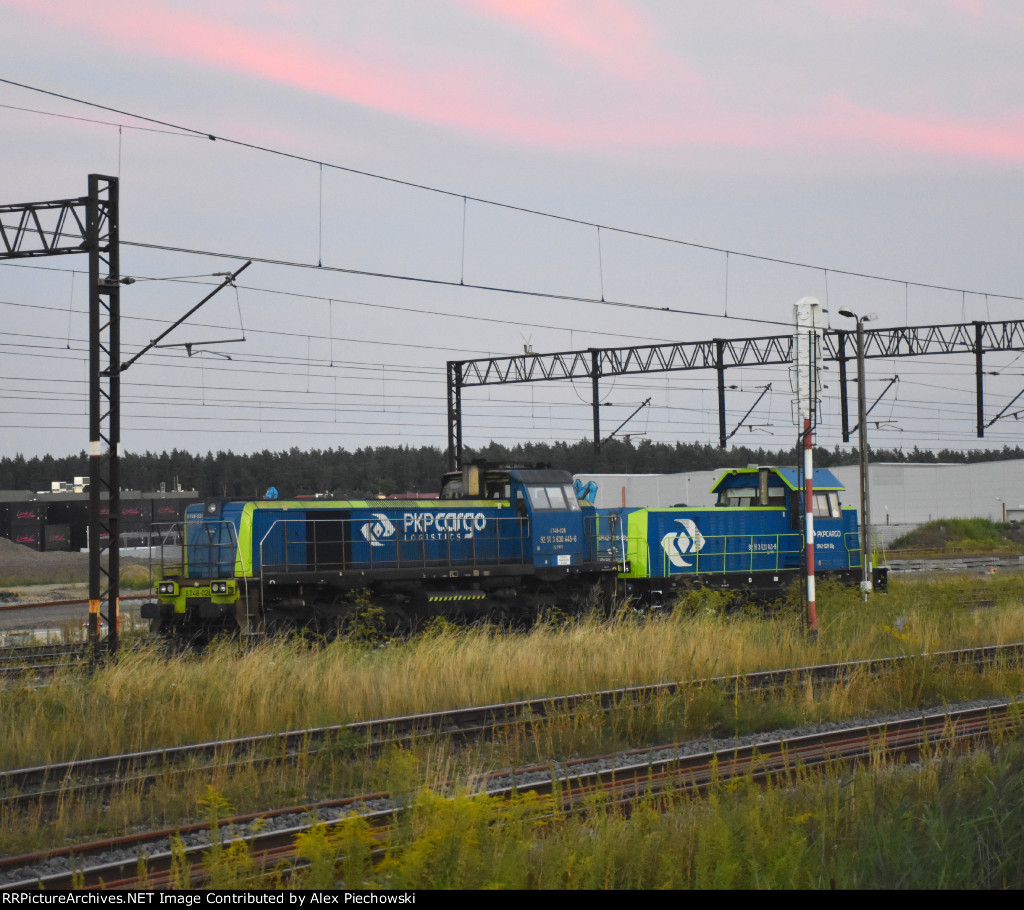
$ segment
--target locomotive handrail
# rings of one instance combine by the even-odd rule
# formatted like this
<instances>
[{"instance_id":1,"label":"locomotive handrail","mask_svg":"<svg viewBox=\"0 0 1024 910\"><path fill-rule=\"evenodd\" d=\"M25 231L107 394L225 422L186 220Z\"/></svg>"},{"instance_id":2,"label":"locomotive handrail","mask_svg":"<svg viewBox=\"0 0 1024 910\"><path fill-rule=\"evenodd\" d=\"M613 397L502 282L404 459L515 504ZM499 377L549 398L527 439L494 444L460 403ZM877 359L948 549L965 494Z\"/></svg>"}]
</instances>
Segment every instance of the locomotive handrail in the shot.
<instances>
[{"instance_id":1,"label":"locomotive handrail","mask_svg":"<svg viewBox=\"0 0 1024 910\"><path fill-rule=\"evenodd\" d=\"M703 544L693 552L681 552L679 558L689 562L688 566L677 566L672 563L670 555L644 535L631 535L623 539L624 553L646 551L648 568L659 568L663 577L697 574L710 575L744 572L754 574L789 570L795 566L784 563L784 557L797 557L804 552L805 542L803 534L797 532L777 533L702 535ZM849 557L855 552L843 541L847 554L845 569L855 568L860 565ZM717 541L723 542L720 547L706 545ZM748 557L743 565L740 561L740 557ZM739 545L728 545L734 541L740 541ZM763 550L754 548L767 544Z\"/></svg>"},{"instance_id":2,"label":"locomotive handrail","mask_svg":"<svg viewBox=\"0 0 1024 910\"><path fill-rule=\"evenodd\" d=\"M154 574L152 570L154 559L154 549L159 551L160 569L160 578L167 577L168 571L168 566L165 556L166 548L174 543L171 539L172 535L177 534L182 547L184 546L184 536L183 531L178 530L179 522L169 522L167 523L155 523L151 526L152 532L158 536L159 542L155 547L151 545L149 554L150 574L151 581ZM182 564L185 558L182 549Z\"/></svg>"},{"instance_id":3,"label":"locomotive handrail","mask_svg":"<svg viewBox=\"0 0 1024 910\"><path fill-rule=\"evenodd\" d=\"M206 568L206 577L225 577L214 573L214 566L230 565L230 577L235 577L236 564L238 560L238 543L237 530L232 522L225 520L212 522L204 519L200 521L186 521L167 523L154 523L151 528L162 535L159 545L161 565L161 575L190 573L189 577L204 577L191 575L191 566L198 562L189 556L189 551L198 548L207 549ZM165 553L171 542L172 535L177 535L180 542L181 554L181 566L171 566L178 569L177 573L169 573ZM212 529L223 525L227 527L231 540L226 542L213 539ZM189 528L203 530L207 539L202 543L191 541L189 535ZM230 547L229 558L214 558L214 548L219 551ZM241 578L246 577L244 564Z\"/></svg>"},{"instance_id":4,"label":"locomotive handrail","mask_svg":"<svg viewBox=\"0 0 1024 910\"><path fill-rule=\"evenodd\" d=\"M617 563L620 572L625 570L627 558L627 539L624 534L625 522L617 521L613 523L610 517L585 516L583 520L584 537L588 543L588 558L595 562ZM601 533L601 522L609 523L608 533Z\"/></svg>"},{"instance_id":5,"label":"locomotive handrail","mask_svg":"<svg viewBox=\"0 0 1024 910\"><path fill-rule=\"evenodd\" d=\"M843 542L848 556L849 567L854 568L861 566L861 556L860 535L859 531L845 533ZM851 547L850 542L851 537L853 540L853 547Z\"/></svg>"},{"instance_id":6,"label":"locomotive handrail","mask_svg":"<svg viewBox=\"0 0 1024 910\"><path fill-rule=\"evenodd\" d=\"M525 562L528 551L528 519L511 516L489 520L494 529L493 535L480 536L477 530L460 537L455 528L434 532L441 536L429 538L422 532L407 536L401 526L394 526L390 532L393 536L375 543L373 526L365 517L316 519L306 517L278 518L273 521L259 540L259 571L262 591L268 574L288 574L293 571L312 571L353 569L371 571L377 568L419 568L437 565L450 568ZM340 527L342 534L325 542L342 544L340 559L324 561L319 558L322 543L321 528L325 526ZM345 546L359 541L355 527L366 543L366 559L346 557ZM427 547L430 542L439 543L443 558L439 560L428 553ZM468 543L469 555L463 556L453 553L452 543ZM270 545L280 543L279 561L268 563ZM494 557L481 554L478 545L485 542L494 544ZM290 539L289 525L300 527L305 531L303 539ZM294 562L292 550L296 546L306 548L300 562ZM376 546L385 547L385 552L380 552ZM307 551L312 545L312 555ZM511 526L513 533L506 533Z\"/></svg>"},{"instance_id":7,"label":"locomotive handrail","mask_svg":"<svg viewBox=\"0 0 1024 910\"><path fill-rule=\"evenodd\" d=\"M263 547L272 530L276 527L279 522L275 521L270 527L260 540L259 544L260 566L259 564L260 578L260 603L266 603L265 579L264 577L265 571L265 562L263 556ZM285 557L287 561L287 529L285 532Z\"/></svg>"},{"instance_id":8,"label":"locomotive handrail","mask_svg":"<svg viewBox=\"0 0 1024 910\"><path fill-rule=\"evenodd\" d=\"M785 568L781 561L782 555L797 556L804 551L803 535L791 532L773 534L767 533L744 535L740 534L704 535L705 541L723 539L725 543L720 552L704 554L705 568L701 566L701 549L694 554L695 559L694 572L705 574L724 574L731 571L745 571L751 574L762 572L778 572ZM750 558L746 568L738 566L729 568L729 558L746 555ZM774 564L755 568L755 557L759 555L763 558L774 554ZM728 543L730 539L746 540L747 544L746 549L729 550ZM756 538L771 538L775 542L769 545L769 549L755 549ZM783 549L783 541L791 539L799 541L798 547ZM707 569L707 564L713 560L721 560L721 569Z\"/></svg>"},{"instance_id":9,"label":"locomotive handrail","mask_svg":"<svg viewBox=\"0 0 1024 910\"><path fill-rule=\"evenodd\" d=\"M232 521L224 520L213 522L204 519L200 521L187 521L151 524L151 532L160 535L160 578L185 576L190 578L205 577L212 579L226 577L220 567L226 564L230 565L230 577L239 582L240 598L244 602L247 622L250 618L250 597L249 584L252 578L246 569L245 559L239 559L239 543L237 529ZM206 564L207 576L196 576L193 571L194 561L189 559L189 550L196 547L206 547L208 554ZM180 543L181 562L177 572L170 572L165 552L175 539ZM211 530L215 526L226 526L231 539L229 543L214 541ZM205 544L193 543L189 541L189 526L202 528L207 538ZM229 559L214 558L214 547L219 551L228 546L231 551ZM152 583L153 544L150 545L150 578Z\"/></svg>"}]
</instances>

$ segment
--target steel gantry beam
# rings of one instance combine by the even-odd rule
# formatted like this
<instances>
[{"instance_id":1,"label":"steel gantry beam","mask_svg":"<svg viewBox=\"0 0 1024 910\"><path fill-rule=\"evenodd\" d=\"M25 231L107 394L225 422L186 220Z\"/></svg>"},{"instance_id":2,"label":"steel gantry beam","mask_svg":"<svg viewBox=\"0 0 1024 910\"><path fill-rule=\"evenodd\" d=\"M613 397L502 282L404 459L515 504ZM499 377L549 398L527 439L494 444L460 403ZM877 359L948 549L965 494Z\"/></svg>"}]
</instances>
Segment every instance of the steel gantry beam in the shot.
<instances>
[{"instance_id":1,"label":"steel gantry beam","mask_svg":"<svg viewBox=\"0 0 1024 910\"><path fill-rule=\"evenodd\" d=\"M65 254L82 253L87 251L87 220L88 196L72 199L31 203L0 205L0 259L24 258Z\"/></svg>"},{"instance_id":2,"label":"steel gantry beam","mask_svg":"<svg viewBox=\"0 0 1024 910\"><path fill-rule=\"evenodd\" d=\"M476 386L583 379L591 380L595 440L601 440L598 407L599 380L606 377L695 370L716 370L718 386L720 446L726 445L725 416L725 372L729 368L791 364L792 360L792 334L782 335L568 351L448 362L448 462L453 470L461 464L462 442L462 389ZM946 354L971 354L975 356L979 438L984 432L982 364L984 352L1024 351L1024 320L873 329L865 331L865 358L889 358ZM844 330L828 330L823 337L823 358L839 362L844 442L849 440L846 363L857 358L848 351L848 339L857 333Z\"/></svg>"},{"instance_id":3,"label":"steel gantry beam","mask_svg":"<svg viewBox=\"0 0 1024 910\"><path fill-rule=\"evenodd\" d=\"M119 630L119 576L118 529L120 513L120 370L119 295L120 287L118 178L89 174L87 196L53 201L0 205L0 260L84 253L89 255L89 424L90 488L89 515L89 635L96 651L100 648L100 618L107 621L109 649L117 649Z\"/></svg>"}]
</instances>

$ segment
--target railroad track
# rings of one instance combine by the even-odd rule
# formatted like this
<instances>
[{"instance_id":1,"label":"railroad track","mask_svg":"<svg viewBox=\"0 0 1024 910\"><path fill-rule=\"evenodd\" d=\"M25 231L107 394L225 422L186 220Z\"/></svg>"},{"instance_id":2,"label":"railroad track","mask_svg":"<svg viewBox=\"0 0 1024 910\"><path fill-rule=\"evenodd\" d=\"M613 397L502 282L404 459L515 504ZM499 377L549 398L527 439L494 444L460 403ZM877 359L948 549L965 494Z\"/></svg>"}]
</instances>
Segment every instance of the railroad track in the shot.
<instances>
[{"instance_id":1,"label":"railroad track","mask_svg":"<svg viewBox=\"0 0 1024 910\"><path fill-rule=\"evenodd\" d=\"M84 643L70 643L66 644L51 644L40 646L11 647L0 649L0 678L19 678L25 676L47 675L61 669L88 661L92 654L91 647Z\"/></svg>"},{"instance_id":2,"label":"railroad track","mask_svg":"<svg viewBox=\"0 0 1024 910\"><path fill-rule=\"evenodd\" d=\"M27 646L17 646L0 648L0 678L11 679L44 677L69 668L91 668L96 658L96 649L90 643L78 642ZM122 645L122 651L132 651L145 646L140 642L130 642L126 645ZM101 657L108 654L105 643L100 642L99 652Z\"/></svg>"},{"instance_id":3,"label":"railroad track","mask_svg":"<svg viewBox=\"0 0 1024 910\"><path fill-rule=\"evenodd\" d=\"M1018 731L1021 725L1020 702L1006 702L849 726L810 734L796 734L702 751L684 751L676 744L490 775L478 791L496 799L531 792L556 798L564 812L595 807L595 795L603 795L605 803L627 809L640 798L706 790L710 785L743 775L759 782L783 781L840 763L861 763L884 756L914 759L964 745L986 743L995 732ZM56 851L0 860L0 890L87 888L158 888L186 884L201 887L208 874L205 866L216 838L222 848L236 840L244 840L257 866L279 877L296 868L295 839L315 824L336 825L352 810L381 833L409 808L397 804L386 794L376 794L224 820L215 827L208 825L142 834ZM335 811L333 819L322 816L326 809ZM58 871L47 871L59 863L68 868ZM184 841L191 835L201 835L192 844ZM269 820L281 821L268 830Z\"/></svg>"},{"instance_id":4,"label":"railroad track","mask_svg":"<svg viewBox=\"0 0 1024 910\"><path fill-rule=\"evenodd\" d=\"M29 610L84 605L88 605L89 599L79 599L48 601L14 601L0 603L0 611L10 611ZM120 596L120 601L152 599L157 595L150 593L144 594L124 594Z\"/></svg>"},{"instance_id":5,"label":"railroad track","mask_svg":"<svg viewBox=\"0 0 1024 910\"><path fill-rule=\"evenodd\" d=\"M905 657L892 657L759 672L518 701L251 736L30 767L0 772L0 814L29 810L47 814L76 800L107 798L115 792L141 792L158 780L213 771L227 765L265 767L312 757L327 749L373 754L389 746L442 737L465 740L484 739L514 727L525 727L555 717L570 717L581 710L609 712L622 707L642 707L658 699L713 686L732 696L793 686L833 684L862 675L879 675L916 660L984 667L989 665L1024 666L1024 642Z\"/></svg>"},{"instance_id":6,"label":"railroad track","mask_svg":"<svg viewBox=\"0 0 1024 910\"><path fill-rule=\"evenodd\" d=\"M1018 571L1024 569L1024 556L1000 554L959 556L952 556L937 554L933 557L895 558L890 554L886 558L886 564L891 574L912 574L922 572L982 572L987 570L1008 571Z\"/></svg>"}]
</instances>

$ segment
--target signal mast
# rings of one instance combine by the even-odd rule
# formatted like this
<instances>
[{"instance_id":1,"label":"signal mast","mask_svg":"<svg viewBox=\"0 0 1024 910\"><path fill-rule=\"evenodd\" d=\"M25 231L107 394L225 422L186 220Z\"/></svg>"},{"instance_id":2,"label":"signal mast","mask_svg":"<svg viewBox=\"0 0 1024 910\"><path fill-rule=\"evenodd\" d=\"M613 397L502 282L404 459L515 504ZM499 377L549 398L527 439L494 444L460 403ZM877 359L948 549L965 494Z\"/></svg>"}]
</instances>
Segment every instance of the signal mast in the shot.
<instances>
[{"instance_id":1,"label":"signal mast","mask_svg":"<svg viewBox=\"0 0 1024 910\"><path fill-rule=\"evenodd\" d=\"M792 378L796 394L795 413L797 425L803 428L799 437L803 444L804 500L805 509L807 626L809 635L816 641L818 633L814 569L813 474L813 432L816 427L821 387L821 349L824 326L823 311L819 301L811 297L803 297L794 306L795 329L793 351L794 368Z\"/></svg>"}]
</instances>

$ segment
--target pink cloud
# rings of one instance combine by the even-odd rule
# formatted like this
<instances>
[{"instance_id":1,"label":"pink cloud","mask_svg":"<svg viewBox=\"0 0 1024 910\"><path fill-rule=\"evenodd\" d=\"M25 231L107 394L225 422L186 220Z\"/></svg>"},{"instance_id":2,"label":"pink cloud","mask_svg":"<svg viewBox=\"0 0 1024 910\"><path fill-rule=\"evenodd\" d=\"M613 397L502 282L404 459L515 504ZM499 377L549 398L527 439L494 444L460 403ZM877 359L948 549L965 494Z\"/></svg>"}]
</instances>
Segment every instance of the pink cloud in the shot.
<instances>
[{"instance_id":1,"label":"pink cloud","mask_svg":"<svg viewBox=\"0 0 1024 910\"><path fill-rule=\"evenodd\" d=\"M585 103L571 98L558 99L547 87L522 79L519 73L480 59L437 56L424 62L423 54L411 55L379 34L352 47L327 45L317 35L218 20L215 6L210 14L186 14L155 1L141 5L112 0L101 18L94 8L76 5L61 9L24 0L4 0L7 6L20 7L36 18L45 18L53 28L72 29L98 43L134 49L136 53L228 71L362 105L386 113L508 141L560 148L573 148L598 142L614 145L630 144L638 134L657 135L655 123L621 123L621 111L607 110L602 95L610 86L593 86ZM529 21L554 23L550 36L572 37L572 47L599 60L614 47L613 37L605 27L588 29L581 23L582 9L572 15L546 16L539 14ZM614 0L597 0L619 15L615 20L629 36L638 37L644 27Z\"/></svg>"},{"instance_id":2,"label":"pink cloud","mask_svg":"<svg viewBox=\"0 0 1024 910\"><path fill-rule=\"evenodd\" d=\"M478 21L510 25L552 53L558 66L571 63L563 74L570 89L548 83L553 73L535 74L481 55L447 53L421 41L415 48L397 43L380 29L346 44L297 20L286 29L280 17L261 27L238 6L227 6L237 21L222 19L224 7L212 6L207 13L187 13L154 0L141 4L117 0L104 4L103 16L89 4L41 4L33 0L0 0L1 4L104 48L131 48L136 55L205 67L333 98L403 118L505 142L557 149L687 148L798 151L808 146L835 154L858 151L1024 162L1024 116L1018 109L991 121L938 114L899 113L861 104L840 95L817 98L811 85L801 114L780 115L739 110L713 100L718 85L708 87L685 61L658 48L656 25L619 0L457 0L457 9L470 9Z\"/></svg>"},{"instance_id":3,"label":"pink cloud","mask_svg":"<svg viewBox=\"0 0 1024 910\"><path fill-rule=\"evenodd\" d=\"M581 60L591 67L611 72L621 77L640 79L658 74L661 80L672 79L697 89L705 82L696 69L678 58L665 53L659 48L656 25L634 7L617 0L563 0L559 3L548 0L455 0L466 9L480 17L513 26L546 46L561 58L569 54L577 63Z\"/></svg>"},{"instance_id":4,"label":"pink cloud","mask_svg":"<svg viewBox=\"0 0 1024 910\"><path fill-rule=\"evenodd\" d=\"M556 141L569 131L552 124L545 132L541 123L526 122L494 102L494 97L513 94L514 85L502 85L501 72L464 62L425 70L402 63L403 54L379 46L358 50L325 47L314 37L223 22L210 15L186 15L155 2L144 5L109 3L105 16L99 17L94 9L78 4L59 9L25 0L3 0L8 7L21 7L35 18L47 18L51 27L71 29L97 43L120 48L131 47L137 54L202 65L348 101L377 110L440 125L471 128L489 135L509 135L525 129L542 129L541 140Z\"/></svg>"},{"instance_id":5,"label":"pink cloud","mask_svg":"<svg viewBox=\"0 0 1024 910\"><path fill-rule=\"evenodd\" d=\"M856 142L866 147L893 149L920 154L1005 161L1024 161L1024 114L1019 112L1007 116L996 123L938 116L901 115L864 107L844 97L837 96L826 100L824 113L809 119L808 129L838 140Z\"/></svg>"}]
</instances>

